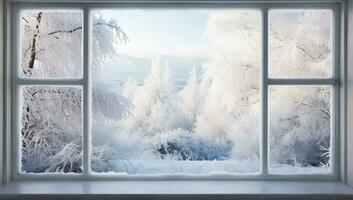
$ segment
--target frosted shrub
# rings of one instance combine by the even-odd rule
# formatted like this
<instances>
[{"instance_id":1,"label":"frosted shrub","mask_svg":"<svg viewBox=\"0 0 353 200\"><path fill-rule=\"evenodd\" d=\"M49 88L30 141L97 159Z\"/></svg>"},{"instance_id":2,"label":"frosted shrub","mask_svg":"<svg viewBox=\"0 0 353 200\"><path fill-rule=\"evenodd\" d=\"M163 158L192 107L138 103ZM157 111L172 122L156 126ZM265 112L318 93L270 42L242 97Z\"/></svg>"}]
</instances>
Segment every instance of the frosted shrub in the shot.
<instances>
[{"instance_id":1,"label":"frosted shrub","mask_svg":"<svg viewBox=\"0 0 353 200\"><path fill-rule=\"evenodd\" d=\"M45 171L52 172L56 171L65 172L80 172L81 168L80 164L81 160L80 154L81 150L82 126L81 122L82 118L82 93L81 88L36 86L22 88L23 96L22 119L22 170L29 172L41 172Z\"/></svg>"},{"instance_id":2,"label":"frosted shrub","mask_svg":"<svg viewBox=\"0 0 353 200\"><path fill-rule=\"evenodd\" d=\"M275 91L270 92L271 99L276 99L271 104L270 110L272 114L270 115L271 119L270 128L271 137L270 144L272 144L271 159L277 162L288 164L294 164L306 166L318 166L328 164L328 157L322 156L322 147L328 148L330 145L330 121L331 117L330 110L330 91L329 87L290 86L285 88L281 86Z\"/></svg>"}]
</instances>

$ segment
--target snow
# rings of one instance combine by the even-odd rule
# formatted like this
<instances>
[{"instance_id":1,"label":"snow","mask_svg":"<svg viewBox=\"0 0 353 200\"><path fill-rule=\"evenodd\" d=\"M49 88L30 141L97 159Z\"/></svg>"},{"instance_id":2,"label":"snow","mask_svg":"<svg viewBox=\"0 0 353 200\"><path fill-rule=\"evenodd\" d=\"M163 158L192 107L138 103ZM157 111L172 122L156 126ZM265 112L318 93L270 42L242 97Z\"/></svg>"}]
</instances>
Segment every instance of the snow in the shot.
<instances>
[{"instance_id":1,"label":"snow","mask_svg":"<svg viewBox=\"0 0 353 200\"><path fill-rule=\"evenodd\" d=\"M130 174L151 174L158 175L169 174L173 175L178 174L195 174L193 175L202 174L228 174L232 173L237 174L254 174L259 172L259 160L245 161L240 162L235 160L219 161L181 161L175 162L175 160L121 160L114 163L115 168L110 172L105 173Z\"/></svg>"}]
</instances>

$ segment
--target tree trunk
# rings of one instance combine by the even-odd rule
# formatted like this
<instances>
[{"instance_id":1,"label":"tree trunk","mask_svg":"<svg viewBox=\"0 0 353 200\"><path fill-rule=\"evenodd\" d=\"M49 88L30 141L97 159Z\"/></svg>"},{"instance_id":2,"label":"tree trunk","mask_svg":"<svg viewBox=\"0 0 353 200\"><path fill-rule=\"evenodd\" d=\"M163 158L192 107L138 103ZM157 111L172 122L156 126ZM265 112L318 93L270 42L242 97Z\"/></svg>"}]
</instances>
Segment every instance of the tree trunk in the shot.
<instances>
[{"instance_id":1,"label":"tree trunk","mask_svg":"<svg viewBox=\"0 0 353 200\"><path fill-rule=\"evenodd\" d=\"M32 41L31 50L31 54L27 70L24 70L25 75L29 76L29 78L32 74L32 71L34 67L34 63L36 58L36 54L37 48L36 50L37 44L37 38L39 37L40 29L39 29L41 21L42 13L43 12L39 12L37 16L37 23L35 27L34 33Z\"/></svg>"}]
</instances>

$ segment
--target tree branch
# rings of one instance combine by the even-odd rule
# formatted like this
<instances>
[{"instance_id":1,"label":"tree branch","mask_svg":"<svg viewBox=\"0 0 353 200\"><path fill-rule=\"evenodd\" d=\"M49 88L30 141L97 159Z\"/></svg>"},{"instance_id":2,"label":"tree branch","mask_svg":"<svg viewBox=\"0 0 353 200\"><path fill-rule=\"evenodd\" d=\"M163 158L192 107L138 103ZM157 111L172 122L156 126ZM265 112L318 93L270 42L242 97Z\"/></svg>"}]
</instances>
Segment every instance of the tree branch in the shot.
<instances>
[{"instance_id":1,"label":"tree branch","mask_svg":"<svg viewBox=\"0 0 353 200\"><path fill-rule=\"evenodd\" d=\"M115 30L118 36L120 41L122 42L122 41L126 42L129 41L129 38L128 38L126 33L123 31L122 30L119 26L113 25L109 23L106 23L98 22L94 24L94 26L101 25L105 25ZM81 26L68 30L58 30L48 33L48 35L53 35L58 39L60 38L57 36L55 36L55 34L62 33L72 33L78 30L81 30L82 28L82 26Z\"/></svg>"},{"instance_id":2,"label":"tree branch","mask_svg":"<svg viewBox=\"0 0 353 200\"><path fill-rule=\"evenodd\" d=\"M296 48L300 50L307 55L314 61L315 61L321 57L323 57L321 56L325 53L321 53L318 57L313 56L310 52L309 50L305 49L305 48L298 45L295 45ZM270 34L274 38L279 41L281 42L283 41L280 37L278 33L272 31Z\"/></svg>"},{"instance_id":3,"label":"tree branch","mask_svg":"<svg viewBox=\"0 0 353 200\"><path fill-rule=\"evenodd\" d=\"M82 27L78 27L74 28L70 30L59 30L48 33L48 35L51 35L59 33L72 33L78 30L82 29Z\"/></svg>"},{"instance_id":4,"label":"tree branch","mask_svg":"<svg viewBox=\"0 0 353 200\"><path fill-rule=\"evenodd\" d=\"M98 23L93 24L96 25L106 25L111 28L114 29L115 29L116 32L118 36L120 41L123 42L128 42L129 40L129 38L128 38L126 33L119 27L121 26L117 26L109 23L96 22Z\"/></svg>"},{"instance_id":5,"label":"tree branch","mask_svg":"<svg viewBox=\"0 0 353 200\"><path fill-rule=\"evenodd\" d=\"M28 20L23 17L21 18L28 24L29 23Z\"/></svg>"},{"instance_id":6,"label":"tree branch","mask_svg":"<svg viewBox=\"0 0 353 200\"><path fill-rule=\"evenodd\" d=\"M313 110L317 110L323 112L329 119L331 116L331 115L330 111L328 111L322 108L316 108L309 104L303 102L298 105L299 106L301 105L309 107Z\"/></svg>"},{"instance_id":7,"label":"tree branch","mask_svg":"<svg viewBox=\"0 0 353 200\"><path fill-rule=\"evenodd\" d=\"M314 60L314 61L318 59L314 57L309 51L302 47L298 45L296 45L297 48L306 54L313 60Z\"/></svg>"}]
</instances>

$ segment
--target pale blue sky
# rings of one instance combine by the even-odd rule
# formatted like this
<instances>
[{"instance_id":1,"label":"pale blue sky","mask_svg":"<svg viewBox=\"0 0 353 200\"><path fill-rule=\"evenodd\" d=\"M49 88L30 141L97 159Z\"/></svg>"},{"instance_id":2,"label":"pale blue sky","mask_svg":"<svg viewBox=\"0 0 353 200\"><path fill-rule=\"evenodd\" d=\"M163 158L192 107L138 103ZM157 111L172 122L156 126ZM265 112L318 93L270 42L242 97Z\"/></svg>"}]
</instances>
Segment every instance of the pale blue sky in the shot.
<instances>
[{"instance_id":1,"label":"pale blue sky","mask_svg":"<svg viewBox=\"0 0 353 200\"><path fill-rule=\"evenodd\" d=\"M102 16L108 20L112 18L116 20L119 25L127 34L130 40L127 44L121 44L117 46L118 57L116 61L111 61L102 66L100 74L102 78L120 91L125 81L129 78L136 80L141 85L145 78L149 73L151 65L151 59L156 56L160 56L162 69L168 64L176 87L180 89L186 82L193 68L200 69L203 64L208 61L217 48L216 45L205 35L209 14L213 11L204 9L115 9L113 10L97 10Z\"/></svg>"},{"instance_id":2,"label":"pale blue sky","mask_svg":"<svg viewBox=\"0 0 353 200\"><path fill-rule=\"evenodd\" d=\"M168 55L194 57L208 57L212 50L213 46L212 42L208 40L205 34L205 30L208 18L209 11L205 10L169 9L116 9L112 10L98 10L107 19L112 18L116 19L118 23L127 34L130 39L128 44L120 46L119 51L123 53L136 56L147 57L158 55Z\"/></svg>"}]
</instances>

